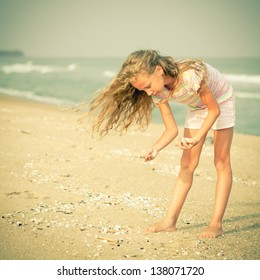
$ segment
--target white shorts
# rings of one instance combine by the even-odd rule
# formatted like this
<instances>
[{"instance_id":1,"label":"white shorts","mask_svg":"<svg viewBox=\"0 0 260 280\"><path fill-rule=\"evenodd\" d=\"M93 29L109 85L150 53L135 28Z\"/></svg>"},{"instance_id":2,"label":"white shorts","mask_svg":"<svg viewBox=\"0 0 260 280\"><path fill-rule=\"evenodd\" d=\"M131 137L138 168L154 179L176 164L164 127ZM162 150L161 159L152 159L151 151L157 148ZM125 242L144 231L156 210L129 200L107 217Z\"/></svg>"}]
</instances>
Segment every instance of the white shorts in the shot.
<instances>
[{"instance_id":1,"label":"white shorts","mask_svg":"<svg viewBox=\"0 0 260 280\"><path fill-rule=\"evenodd\" d=\"M212 127L213 130L218 130L233 127L235 126L235 99L233 96L232 98L224 102L219 104L220 109L221 113L217 119L214 123ZM208 113L208 109L206 107L205 109L192 111L188 110L184 127L190 129L200 129Z\"/></svg>"}]
</instances>

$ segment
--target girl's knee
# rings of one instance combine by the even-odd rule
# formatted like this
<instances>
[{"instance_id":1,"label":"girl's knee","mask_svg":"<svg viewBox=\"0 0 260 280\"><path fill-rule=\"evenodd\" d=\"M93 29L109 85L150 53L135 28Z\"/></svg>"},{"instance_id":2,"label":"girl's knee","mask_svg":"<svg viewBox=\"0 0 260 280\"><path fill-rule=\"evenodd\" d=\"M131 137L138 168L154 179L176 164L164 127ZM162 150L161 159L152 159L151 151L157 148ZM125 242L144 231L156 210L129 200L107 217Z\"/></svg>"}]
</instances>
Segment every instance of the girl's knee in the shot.
<instances>
[{"instance_id":1,"label":"girl's knee","mask_svg":"<svg viewBox=\"0 0 260 280\"><path fill-rule=\"evenodd\" d=\"M190 157L184 156L182 156L181 160L181 164L180 164L182 169L186 169L192 171L190 172L194 172L198 165L199 161L198 159L194 159Z\"/></svg>"},{"instance_id":2,"label":"girl's knee","mask_svg":"<svg viewBox=\"0 0 260 280\"><path fill-rule=\"evenodd\" d=\"M216 157L214 160L214 164L216 169L221 171L222 170L226 170L224 169L230 168L230 158L228 157Z\"/></svg>"}]
</instances>

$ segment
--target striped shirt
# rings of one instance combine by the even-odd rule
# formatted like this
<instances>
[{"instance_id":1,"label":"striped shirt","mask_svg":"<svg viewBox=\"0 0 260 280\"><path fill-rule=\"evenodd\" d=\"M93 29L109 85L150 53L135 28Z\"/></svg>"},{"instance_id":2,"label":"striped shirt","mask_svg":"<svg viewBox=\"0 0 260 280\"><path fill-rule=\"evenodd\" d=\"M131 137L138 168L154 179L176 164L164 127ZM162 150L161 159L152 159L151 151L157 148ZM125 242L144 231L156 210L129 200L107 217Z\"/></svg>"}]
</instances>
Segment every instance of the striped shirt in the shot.
<instances>
[{"instance_id":1,"label":"striped shirt","mask_svg":"<svg viewBox=\"0 0 260 280\"><path fill-rule=\"evenodd\" d=\"M174 101L180 103L187 105L191 111L198 110L206 108L206 106L199 97L198 92L201 82L203 78L203 74L197 72L193 69L190 69L182 73L182 83L179 90L176 92L172 92L165 88L162 92L160 92L153 96L154 103L157 105L162 102ZM219 104L233 97L234 90L230 83L227 80L219 71L210 65L206 63L207 75L206 84L212 92L214 96Z\"/></svg>"}]
</instances>

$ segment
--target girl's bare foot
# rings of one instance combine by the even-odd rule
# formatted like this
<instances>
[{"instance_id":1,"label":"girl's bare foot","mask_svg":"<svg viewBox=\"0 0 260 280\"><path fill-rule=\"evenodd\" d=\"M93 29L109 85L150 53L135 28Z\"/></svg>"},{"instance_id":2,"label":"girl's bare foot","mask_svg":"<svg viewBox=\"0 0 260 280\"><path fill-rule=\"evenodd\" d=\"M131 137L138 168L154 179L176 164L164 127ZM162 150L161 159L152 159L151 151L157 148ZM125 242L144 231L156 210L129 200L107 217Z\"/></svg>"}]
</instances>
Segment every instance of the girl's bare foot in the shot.
<instances>
[{"instance_id":1,"label":"girl's bare foot","mask_svg":"<svg viewBox=\"0 0 260 280\"><path fill-rule=\"evenodd\" d=\"M174 226L171 222L164 220L160 222L146 229L145 228L145 232L149 232L153 233L160 232L172 232L176 231L176 229L175 224Z\"/></svg>"},{"instance_id":2,"label":"girl's bare foot","mask_svg":"<svg viewBox=\"0 0 260 280\"><path fill-rule=\"evenodd\" d=\"M210 226L208 227L204 230L200 236L200 238L216 238L222 235L224 235L224 232L222 228Z\"/></svg>"}]
</instances>

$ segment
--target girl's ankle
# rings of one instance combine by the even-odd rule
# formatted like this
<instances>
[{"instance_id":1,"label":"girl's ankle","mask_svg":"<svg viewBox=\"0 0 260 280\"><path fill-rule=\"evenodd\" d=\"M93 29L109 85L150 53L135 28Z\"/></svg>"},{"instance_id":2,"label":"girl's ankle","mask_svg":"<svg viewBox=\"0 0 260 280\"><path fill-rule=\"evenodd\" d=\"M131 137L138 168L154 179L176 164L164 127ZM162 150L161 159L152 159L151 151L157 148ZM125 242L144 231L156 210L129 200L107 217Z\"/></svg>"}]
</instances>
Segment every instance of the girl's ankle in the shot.
<instances>
[{"instance_id":1,"label":"girl's ankle","mask_svg":"<svg viewBox=\"0 0 260 280\"><path fill-rule=\"evenodd\" d=\"M209 227L218 228L218 229L222 229L222 222L220 221L212 221L209 223Z\"/></svg>"},{"instance_id":2,"label":"girl's ankle","mask_svg":"<svg viewBox=\"0 0 260 280\"><path fill-rule=\"evenodd\" d=\"M176 226L176 220L172 218L166 217L164 220L164 222L170 226Z\"/></svg>"}]
</instances>

